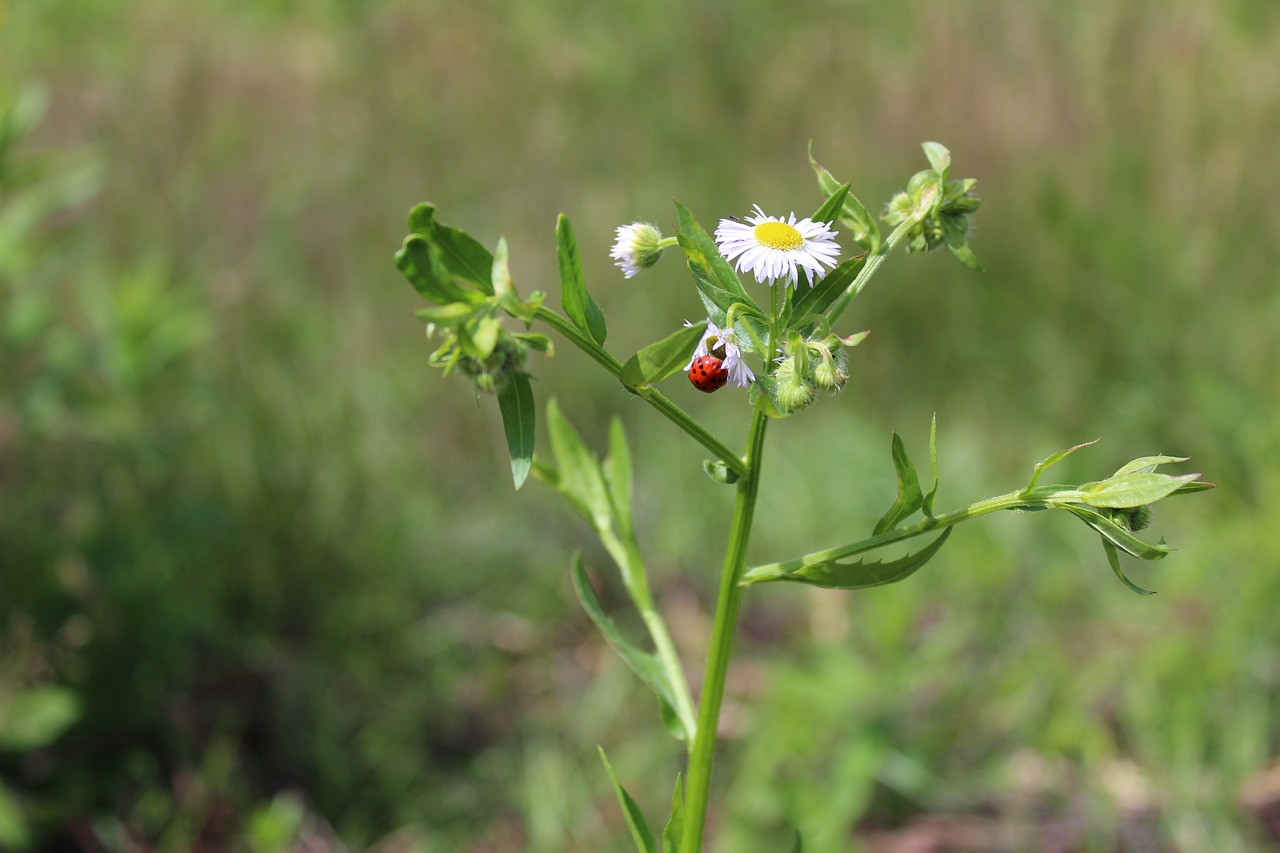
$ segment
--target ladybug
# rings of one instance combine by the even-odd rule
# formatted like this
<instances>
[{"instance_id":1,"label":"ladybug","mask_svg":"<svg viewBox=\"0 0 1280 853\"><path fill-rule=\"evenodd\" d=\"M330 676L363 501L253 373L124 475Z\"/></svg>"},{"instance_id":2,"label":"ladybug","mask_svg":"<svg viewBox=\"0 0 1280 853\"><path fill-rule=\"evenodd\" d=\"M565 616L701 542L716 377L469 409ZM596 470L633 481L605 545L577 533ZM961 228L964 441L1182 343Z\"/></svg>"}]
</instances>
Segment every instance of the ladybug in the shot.
<instances>
[{"instance_id":1,"label":"ladybug","mask_svg":"<svg viewBox=\"0 0 1280 853\"><path fill-rule=\"evenodd\" d=\"M704 355L693 360L688 371L689 380L695 388L706 393L712 393L725 385L728 379L728 370L724 367L721 359L713 355Z\"/></svg>"}]
</instances>

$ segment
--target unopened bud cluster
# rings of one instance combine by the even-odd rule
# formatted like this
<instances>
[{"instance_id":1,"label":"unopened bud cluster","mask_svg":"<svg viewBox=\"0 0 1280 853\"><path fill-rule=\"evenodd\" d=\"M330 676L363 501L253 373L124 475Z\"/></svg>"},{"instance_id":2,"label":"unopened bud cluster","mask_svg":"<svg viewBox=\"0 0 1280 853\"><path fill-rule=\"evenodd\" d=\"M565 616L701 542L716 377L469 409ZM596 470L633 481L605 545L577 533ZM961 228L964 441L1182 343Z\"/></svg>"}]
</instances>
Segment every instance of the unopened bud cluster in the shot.
<instances>
[{"instance_id":1,"label":"unopened bud cluster","mask_svg":"<svg viewBox=\"0 0 1280 853\"><path fill-rule=\"evenodd\" d=\"M862 340L860 336L851 341L832 335L819 339L806 339L794 334L784 344L773 375L773 400L780 412L787 414L795 413L811 404L819 392L833 392L842 388L848 379L845 345L853 345Z\"/></svg>"},{"instance_id":2,"label":"unopened bud cluster","mask_svg":"<svg viewBox=\"0 0 1280 853\"><path fill-rule=\"evenodd\" d=\"M906 190L895 195L888 204L883 220L888 226L895 227L914 218L918 220L908 233L905 245L909 252L931 251L946 246L955 250L966 245L971 228L969 217L981 205L981 199L972 194L977 182L975 178L942 182L938 171L926 170L913 176Z\"/></svg>"}]
</instances>

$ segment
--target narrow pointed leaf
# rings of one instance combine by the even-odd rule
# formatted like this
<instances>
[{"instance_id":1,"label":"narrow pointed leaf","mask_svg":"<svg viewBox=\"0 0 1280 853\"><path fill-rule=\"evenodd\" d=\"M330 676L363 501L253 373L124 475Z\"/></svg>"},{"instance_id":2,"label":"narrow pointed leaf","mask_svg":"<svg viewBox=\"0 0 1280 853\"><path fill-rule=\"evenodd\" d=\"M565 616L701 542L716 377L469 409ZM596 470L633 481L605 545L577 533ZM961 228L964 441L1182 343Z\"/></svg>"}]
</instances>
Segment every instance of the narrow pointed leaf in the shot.
<instances>
[{"instance_id":1,"label":"narrow pointed leaf","mask_svg":"<svg viewBox=\"0 0 1280 853\"><path fill-rule=\"evenodd\" d=\"M1083 521L1120 549L1137 558L1147 560L1163 559L1172 550L1162 542L1154 545L1142 540L1124 527L1093 508L1081 505L1068 505L1061 507Z\"/></svg>"},{"instance_id":2,"label":"narrow pointed leaf","mask_svg":"<svg viewBox=\"0 0 1280 853\"><path fill-rule=\"evenodd\" d=\"M743 288L741 282L730 264L724 259L714 241L696 220L688 209L676 201L678 220L677 238L690 263L702 267L711 281L719 288L735 295L735 299L753 308L759 314L760 309Z\"/></svg>"},{"instance_id":3,"label":"narrow pointed leaf","mask_svg":"<svg viewBox=\"0 0 1280 853\"><path fill-rule=\"evenodd\" d=\"M620 783L603 749L598 747L599 753L616 794L635 843L638 853L658 853L656 843L639 807L626 791Z\"/></svg>"},{"instance_id":4,"label":"narrow pointed leaf","mask_svg":"<svg viewBox=\"0 0 1280 853\"><path fill-rule=\"evenodd\" d=\"M490 277L491 285L495 294L500 297L514 295L515 289L509 266L509 258L508 247L504 237L500 237L494 254Z\"/></svg>"},{"instance_id":5,"label":"narrow pointed leaf","mask_svg":"<svg viewBox=\"0 0 1280 853\"><path fill-rule=\"evenodd\" d=\"M853 282L865 263L865 255L844 260L839 264L814 286L804 291L794 305L793 315L798 318L803 318L811 314L819 314L825 311Z\"/></svg>"},{"instance_id":6,"label":"narrow pointed leaf","mask_svg":"<svg viewBox=\"0 0 1280 853\"><path fill-rule=\"evenodd\" d=\"M604 316L599 306L587 291L583 275L580 255L574 233L567 217L561 214L557 222L557 253L561 282L561 304L566 314L578 329L589 335L598 344L604 344L607 334L607 328Z\"/></svg>"},{"instance_id":7,"label":"narrow pointed leaf","mask_svg":"<svg viewBox=\"0 0 1280 853\"><path fill-rule=\"evenodd\" d=\"M515 488L519 490L528 476L533 459L535 436L535 405L528 377L522 373L515 373L510 376L508 381L502 386L497 395L504 426L504 430L511 460L512 472Z\"/></svg>"},{"instance_id":8,"label":"narrow pointed leaf","mask_svg":"<svg viewBox=\"0 0 1280 853\"><path fill-rule=\"evenodd\" d=\"M612 516L610 502L599 463L587 448L577 432L561 412L557 403L553 398L548 404L546 417L549 436L560 472L560 490L581 515L598 530L609 528Z\"/></svg>"},{"instance_id":9,"label":"narrow pointed leaf","mask_svg":"<svg viewBox=\"0 0 1280 853\"><path fill-rule=\"evenodd\" d=\"M745 573L742 583L747 584L770 581L790 581L831 589L851 590L886 585L902 581L917 571L939 551L954 529L948 528L925 548L919 551L888 562L859 560L854 562L826 561L812 563L784 573L756 574L751 569Z\"/></svg>"},{"instance_id":10,"label":"narrow pointed leaf","mask_svg":"<svg viewBox=\"0 0 1280 853\"><path fill-rule=\"evenodd\" d=\"M1184 484L1177 489L1173 494L1187 494L1196 492L1205 491L1217 488L1217 484L1201 481L1193 481Z\"/></svg>"},{"instance_id":11,"label":"narrow pointed leaf","mask_svg":"<svg viewBox=\"0 0 1280 853\"><path fill-rule=\"evenodd\" d=\"M688 363L705 330L704 326L697 325L684 328L641 350L631 357L624 366L620 376L621 382L632 388L655 383L680 370Z\"/></svg>"},{"instance_id":12,"label":"narrow pointed leaf","mask_svg":"<svg viewBox=\"0 0 1280 853\"><path fill-rule=\"evenodd\" d=\"M659 698L663 710L664 722L675 737L682 740L688 740L688 734L674 709L674 692L667 679L666 673L656 655L641 649L624 637L614 621L605 613L588 580L581 562L580 554L576 553L572 556L571 575L573 585L580 602L599 632L614 650L632 670Z\"/></svg>"},{"instance_id":13,"label":"narrow pointed leaf","mask_svg":"<svg viewBox=\"0 0 1280 853\"><path fill-rule=\"evenodd\" d=\"M680 843L683 831L683 814L684 802L682 776L678 773L673 795L670 815L662 834L662 847L663 853L679 853Z\"/></svg>"},{"instance_id":14,"label":"narrow pointed leaf","mask_svg":"<svg viewBox=\"0 0 1280 853\"><path fill-rule=\"evenodd\" d=\"M939 476L937 456L937 420L935 412L931 423L930 440L930 467L932 484L929 492L924 496L921 509L924 516L930 519L934 518L934 503L938 487Z\"/></svg>"},{"instance_id":15,"label":"narrow pointed leaf","mask_svg":"<svg viewBox=\"0 0 1280 853\"><path fill-rule=\"evenodd\" d=\"M872 251L879 247L881 240L879 227L875 219L853 193L849 192L844 199L842 210L837 220L852 238L865 249ZM812 144L809 146L809 161L817 177L820 189L825 196L832 196L843 185L813 158Z\"/></svg>"},{"instance_id":16,"label":"narrow pointed leaf","mask_svg":"<svg viewBox=\"0 0 1280 853\"><path fill-rule=\"evenodd\" d=\"M1081 501L1091 506L1109 508L1132 508L1154 503L1176 492L1184 485L1200 477L1199 472L1175 477L1154 472L1146 473L1135 472L1114 476L1105 481L1085 484L1080 487L1082 494Z\"/></svg>"},{"instance_id":17,"label":"narrow pointed leaf","mask_svg":"<svg viewBox=\"0 0 1280 853\"><path fill-rule=\"evenodd\" d=\"M1064 458L1080 449L1096 444L1101 439L1098 438L1052 454L1034 466L1032 476L1025 490L1029 491L1035 487L1044 471Z\"/></svg>"},{"instance_id":18,"label":"narrow pointed leaf","mask_svg":"<svg viewBox=\"0 0 1280 853\"><path fill-rule=\"evenodd\" d=\"M1109 564L1117 578L1127 587L1134 592L1143 595L1152 595L1156 592L1140 587L1127 578L1121 567L1116 546L1103 537L1102 542Z\"/></svg>"},{"instance_id":19,"label":"narrow pointed leaf","mask_svg":"<svg viewBox=\"0 0 1280 853\"><path fill-rule=\"evenodd\" d=\"M843 211L844 203L849 193L850 183L845 183L836 189L812 217L812 221L825 223L829 225L835 222Z\"/></svg>"},{"instance_id":20,"label":"narrow pointed leaf","mask_svg":"<svg viewBox=\"0 0 1280 853\"><path fill-rule=\"evenodd\" d=\"M1189 457L1177 457L1161 455L1156 455L1134 459L1116 471L1112 478L1131 473L1151 473L1161 464L1178 463L1188 461Z\"/></svg>"},{"instance_id":21,"label":"narrow pointed leaf","mask_svg":"<svg viewBox=\"0 0 1280 853\"><path fill-rule=\"evenodd\" d=\"M609 455L602 466L605 481L619 530L625 536L630 536L632 531L632 481L633 477L630 450L621 420L615 417L611 423L610 436Z\"/></svg>"},{"instance_id":22,"label":"narrow pointed leaf","mask_svg":"<svg viewBox=\"0 0 1280 853\"><path fill-rule=\"evenodd\" d=\"M876 525L873 535L878 535L892 529L900 520L909 516L923 505L923 497L916 472L908 456L903 443L895 431L892 441L892 455L898 482L898 494L894 503Z\"/></svg>"}]
</instances>

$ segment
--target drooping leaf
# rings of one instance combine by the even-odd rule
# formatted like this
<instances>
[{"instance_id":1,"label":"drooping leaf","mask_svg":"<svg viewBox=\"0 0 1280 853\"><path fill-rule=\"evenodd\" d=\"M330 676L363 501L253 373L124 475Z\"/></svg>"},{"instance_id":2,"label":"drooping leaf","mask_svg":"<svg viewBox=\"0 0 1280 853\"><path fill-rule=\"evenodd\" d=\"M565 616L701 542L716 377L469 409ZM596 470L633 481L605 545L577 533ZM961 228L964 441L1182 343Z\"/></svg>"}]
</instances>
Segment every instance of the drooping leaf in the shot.
<instances>
[{"instance_id":1,"label":"drooping leaf","mask_svg":"<svg viewBox=\"0 0 1280 853\"><path fill-rule=\"evenodd\" d=\"M968 238L968 222L964 216L944 213L941 217L944 235L948 249L964 265L977 272L983 272L984 268L967 242Z\"/></svg>"},{"instance_id":2,"label":"drooping leaf","mask_svg":"<svg viewBox=\"0 0 1280 853\"><path fill-rule=\"evenodd\" d=\"M886 585L902 581L917 571L938 552L949 536L953 528L948 528L925 548L919 551L888 562L879 561L867 562L863 560L844 562L833 560L814 562L786 572L756 573L756 569L744 573L742 584L772 581L785 581L798 582L829 589L851 590Z\"/></svg>"},{"instance_id":3,"label":"drooping leaf","mask_svg":"<svg viewBox=\"0 0 1280 853\"><path fill-rule=\"evenodd\" d=\"M1079 490L1084 494L1079 500L1091 506L1109 508L1132 508L1154 503L1176 492L1186 484L1199 478L1199 473L1176 476L1167 475L1154 472L1134 472L1117 475L1100 482L1083 484Z\"/></svg>"},{"instance_id":4,"label":"drooping leaf","mask_svg":"<svg viewBox=\"0 0 1280 853\"><path fill-rule=\"evenodd\" d=\"M431 301L441 305L470 301L468 294L454 283L438 256L433 254L427 239L419 235L409 235L394 256L395 265L421 295Z\"/></svg>"},{"instance_id":5,"label":"drooping leaf","mask_svg":"<svg viewBox=\"0 0 1280 853\"><path fill-rule=\"evenodd\" d=\"M511 461L514 484L517 490L521 487L529 474L534 452L536 411L528 376L522 373L514 373L498 391L498 400Z\"/></svg>"},{"instance_id":6,"label":"drooping leaf","mask_svg":"<svg viewBox=\"0 0 1280 853\"><path fill-rule=\"evenodd\" d=\"M622 382L631 388L655 383L680 370L688 363L705 329L701 324L684 328L649 346L642 349L630 358L624 366L620 376Z\"/></svg>"},{"instance_id":7,"label":"drooping leaf","mask_svg":"<svg viewBox=\"0 0 1280 853\"><path fill-rule=\"evenodd\" d=\"M464 231L440 222L435 218L436 207L429 203L420 203L410 211L408 222L411 231L426 238L438 251L441 262L450 275L461 279L475 286L486 295L493 295L491 279L493 260L492 254L480 243Z\"/></svg>"},{"instance_id":8,"label":"drooping leaf","mask_svg":"<svg viewBox=\"0 0 1280 853\"><path fill-rule=\"evenodd\" d=\"M632 529L632 466L629 446L621 420L616 417L611 421L609 454L602 466L605 481L619 530L624 536L630 536Z\"/></svg>"},{"instance_id":9,"label":"drooping leaf","mask_svg":"<svg viewBox=\"0 0 1280 853\"><path fill-rule=\"evenodd\" d=\"M878 535L892 529L899 521L920 509L923 503L923 495L915 469L908 456L902 441L896 432L893 436L891 451L898 481L898 494L894 503L876 525L872 535Z\"/></svg>"},{"instance_id":10,"label":"drooping leaf","mask_svg":"<svg viewBox=\"0 0 1280 853\"><path fill-rule=\"evenodd\" d=\"M624 637L614 621L605 613L587 578L581 562L580 554L576 553L572 556L571 577L575 591L584 609L606 641L632 670L658 697L662 707L664 722L675 737L686 741L689 735L675 710L674 691L657 656L638 647Z\"/></svg>"},{"instance_id":11,"label":"drooping leaf","mask_svg":"<svg viewBox=\"0 0 1280 853\"><path fill-rule=\"evenodd\" d=\"M639 807L620 783L602 747L598 747L599 753L616 794L635 843L638 853L658 853L656 843Z\"/></svg>"},{"instance_id":12,"label":"drooping leaf","mask_svg":"<svg viewBox=\"0 0 1280 853\"><path fill-rule=\"evenodd\" d=\"M878 248L881 242L879 227L875 219L853 193L849 192L844 199L842 210L837 220L850 237L866 250L873 251ZM813 158L812 143L809 145L809 161L817 177L820 189L825 196L831 196L843 185Z\"/></svg>"},{"instance_id":13,"label":"drooping leaf","mask_svg":"<svg viewBox=\"0 0 1280 853\"><path fill-rule=\"evenodd\" d=\"M560 491L586 520L598 530L608 529L612 518L611 506L600 465L587 448L580 436L562 413L556 401L552 399L548 403L546 416L549 436L560 473Z\"/></svg>"},{"instance_id":14,"label":"drooping leaf","mask_svg":"<svg viewBox=\"0 0 1280 853\"><path fill-rule=\"evenodd\" d=\"M684 803L682 779L682 775L678 773L672 800L671 812L662 834L662 847L663 853L679 853L680 843L683 831L683 813Z\"/></svg>"},{"instance_id":15,"label":"drooping leaf","mask_svg":"<svg viewBox=\"0 0 1280 853\"><path fill-rule=\"evenodd\" d=\"M607 335L607 328L604 316L599 306L586 289L579 252L573 230L566 216L562 213L557 220L557 253L561 282L561 304L566 314L576 327L597 343L603 345Z\"/></svg>"},{"instance_id":16,"label":"drooping leaf","mask_svg":"<svg viewBox=\"0 0 1280 853\"><path fill-rule=\"evenodd\" d=\"M1104 537L1101 541L1110 566L1117 578L1127 587L1134 592L1143 595L1152 595L1156 592L1140 587L1127 578L1121 567L1116 546Z\"/></svg>"},{"instance_id":17,"label":"drooping leaf","mask_svg":"<svg viewBox=\"0 0 1280 853\"><path fill-rule=\"evenodd\" d=\"M1069 504L1061 507L1086 523L1114 545L1132 556L1146 560L1155 560L1162 559L1170 553L1171 549L1162 542L1153 545L1142 540L1121 524L1095 509L1082 505Z\"/></svg>"},{"instance_id":18,"label":"drooping leaf","mask_svg":"<svg viewBox=\"0 0 1280 853\"><path fill-rule=\"evenodd\" d=\"M1024 491L1031 491L1037 484L1040 477L1046 469L1060 461L1064 458L1080 449L1096 444L1101 439L1098 438L1052 454L1034 466L1032 475Z\"/></svg>"},{"instance_id":19,"label":"drooping leaf","mask_svg":"<svg viewBox=\"0 0 1280 853\"><path fill-rule=\"evenodd\" d=\"M794 304L793 317L803 318L811 314L821 314L852 284L865 263L865 255L843 260L814 286L804 291Z\"/></svg>"}]
</instances>

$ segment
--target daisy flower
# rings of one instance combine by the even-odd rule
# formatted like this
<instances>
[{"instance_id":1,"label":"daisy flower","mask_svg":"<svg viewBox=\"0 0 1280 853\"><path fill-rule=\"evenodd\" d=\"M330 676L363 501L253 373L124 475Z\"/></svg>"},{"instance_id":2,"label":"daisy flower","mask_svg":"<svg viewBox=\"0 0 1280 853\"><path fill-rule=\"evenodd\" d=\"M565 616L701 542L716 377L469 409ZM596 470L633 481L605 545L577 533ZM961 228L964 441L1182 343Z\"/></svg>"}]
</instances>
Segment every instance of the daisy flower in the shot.
<instances>
[{"instance_id":1,"label":"daisy flower","mask_svg":"<svg viewBox=\"0 0 1280 853\"><path fill-rule=\"evenodd\" d=\"M632 277L643 269L653 266L661 258L664 248L661 232L657 227L644 222L635 222L628 225L620 226L616 229L617 238L609 256L615 259L615 264L622 269L626 278Z\"/></svg>"},{"instance_id":2,"label":"daisy flower","mask_svg":"<svg viewBox=\"0 0 1280 853\"><path fill-rule=\"evenodd\" d=\"M772 283L786 279L792 287L798 287L798 269L802 267L808 272L811 285L823 278L828 270L836 265L840 250L833 238L839 232L831 231L829 224L806 218L797 221L793 211L787 220L765 215L759 205L754 205L755 214L742 221L735 219L721 219L714 237L722 255L729 261L737 260L735 267L741 273L744 269L754 274L759 283Z\"/></svg>"},{"instance_id":3,"label":"daisy flower","mask_svg":"<svg viewBox=\"0 0 1280 853\"><path fill-rule=\"evenodd\" d=\"M691 368L695 360L703 356L712 355L721 359L723 368L729 372L728 382L741 387L746 387L755 380L755 375L742 359L742 351L736 340L735 332L731 329L720 329L709 317L706 322L706 329L688 364L683 368L686 372ZM687 327L694 324L686 322Z\"/></svg>"}]
</instances>

